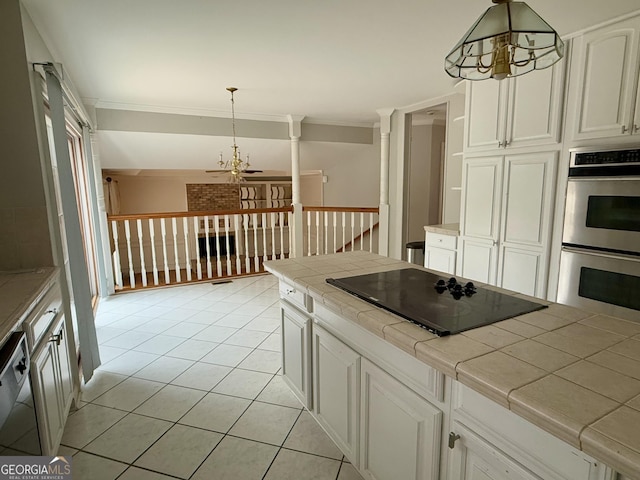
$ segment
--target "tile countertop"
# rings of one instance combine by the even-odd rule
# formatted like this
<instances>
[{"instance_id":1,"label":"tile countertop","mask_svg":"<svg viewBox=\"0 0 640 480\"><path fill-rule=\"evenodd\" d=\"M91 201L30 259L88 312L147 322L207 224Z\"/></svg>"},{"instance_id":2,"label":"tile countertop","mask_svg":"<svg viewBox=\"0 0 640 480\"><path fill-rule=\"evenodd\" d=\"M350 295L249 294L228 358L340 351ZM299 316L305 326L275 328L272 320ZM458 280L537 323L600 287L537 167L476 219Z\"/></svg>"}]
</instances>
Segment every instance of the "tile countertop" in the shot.
<instances>
[{"instance_id":1,"label":"tile countertop","mask_svg":"<svg viewBox=\"0 0 640 480\"><path fill-rule=\"evenodd\" d=\"M460 227L458 223L453 223L449 224L429 225L423 227L426 232L437 233L446 235L455 236L459 236L460 232L459 229Z\"/></svg>"},{"instance_id":2,"label":"tile countertop","mask_svg":"<svg viewBox=\"0 0 640 480\"><path fill-rule=\"evenodd\" d=\"M640 323L617 319L534 298L486 285L475 284L548 305L546 309L446 337L438 337L394 315L346 293L326 283L326 277L345 277L408 267L405 262L365 252L350 252L323 256L296 258L265 262L265 268L273 274L312 296L316 301L376 334L405 351L509 409L534 424L589 454L631 478L640 478Z\"/></svg>"},{"instance_id":3,"label":"tile countertop","mask_svg":"<svg viewBox=\"0 0 640 480\"><path fill-rule=\"evenodd\" d=\"M54 267L44 267L27 271L5 272L0 272L0 345L2 345L8 336L23 322L25 314L30 311L41 298L55 279L58 269Z\"/></svg>"}]
</instances>

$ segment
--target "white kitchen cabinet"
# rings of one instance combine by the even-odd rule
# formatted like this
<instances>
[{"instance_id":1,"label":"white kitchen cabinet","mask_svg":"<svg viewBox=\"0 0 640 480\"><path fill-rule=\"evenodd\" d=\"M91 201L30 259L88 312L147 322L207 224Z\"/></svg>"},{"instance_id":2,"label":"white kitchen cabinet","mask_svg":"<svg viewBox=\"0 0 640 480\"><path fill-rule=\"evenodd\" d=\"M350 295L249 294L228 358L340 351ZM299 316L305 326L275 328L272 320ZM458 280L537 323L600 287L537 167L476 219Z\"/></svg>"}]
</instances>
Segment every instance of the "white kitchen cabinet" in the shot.
<instances>
[{"instance_id":1,"label":"white kitchen cabinet","mask_svg":"<svg viewBox=\"0 0 640 480\"><path fill-rule=\"evenodd\" d=\"M424 267L453 275L455 274L456 264L457 235L450 235L432 232L427 231L425 235L425 252Z\"/></svg>"},{"instance_id":2,"label":"white kitchen cabinet","mask_svg":"<svg viewBox=\"0 0 640 480\"><path fill-rule=\"evenodd\" d=\"M573 107L569 112L569 130L573 140L583 140L609 137L621 139L630 135L640 135L640 95L638 95L638 84L640 67L638 57L640 42L640 17L635 17L585 33L575 40L572 56L572 68L570 83L570 103Z\"/></svg>"},{"instance_id":3,"label":"white kitchen cabinet","mask_svg":"<svg viewBox=\"0 0 640 480\"><path fill-rule=\"evenodd\" d=\"M317 324L313 326L313 348L314 408L313 412L316 419L351 462L357 467L359 459L358 455L359 437L360 365L361 359L360 355Z\"/></svg>"},{"instance_id":4,"label":"white kitchen cabinet","mask_svg":"<svg viewBox=\"0 0 640 480\"><path fill-rule=\"evenodd\" d=\"M71 366L69 356L67 341L68 332L66 327L64 315L59 315L49 332L48 337L33 354L31 360L32 381L39 428L41 445L44 455L55 455L60 444L66 419L73 399Z\"/></svg>"},{"instance_id":5,"label":"white kitchen cabinet","mask_svg":"<svg viewBox=\"0 0 640 480\"><path fill-rule=\"evenodd\" d=\"M311 364L310 360L311 352L310 348L311 336L311 317L289 303L281 300L282 375L285 382L300 401L306 408L311 409L312 405Z\"/></svg>"},{"instance_id":6,"label":"white kitchen cabinet","mask_svg":"<svg viewBox=\"0 0 640 480\"><path fill-rule=\"evenodd\" d=\"M552 67L499 81L468 82L467 99L467 113L468 119L465 139L465 152L477 150L492 150L505 148L552 144L557 144L560 139L560 125L563 94L565 63L561 61Z\"/></svg>"},{"instance_id":7,"label":"white kitchen cabinet","mask_svg":"<svg viewBox=\"0 0 640 480\"><path fill-rule=\"evenodd\" d=\"M363 358L362 363L361 393L362 397L361 426L361 453L360 470L365 478L379 480L435 480L439 478L439 463L441 447L441 434L442 412L437 408L369 361Z\"/></svg>"},{"instance_id":8,"label":"white kitchen cabinet","mask_svg":"<svg viewBox=\"0 0 640 480\"><path fill-rule=\"evenodd\" d=\"M557 157L557 152L542 152L498 157L474 158L465 159L463 202L458 274L471 279L497 285L515 291L541 297L546 294L547 257L549 252Z\"/></svg>"}]
</instances>

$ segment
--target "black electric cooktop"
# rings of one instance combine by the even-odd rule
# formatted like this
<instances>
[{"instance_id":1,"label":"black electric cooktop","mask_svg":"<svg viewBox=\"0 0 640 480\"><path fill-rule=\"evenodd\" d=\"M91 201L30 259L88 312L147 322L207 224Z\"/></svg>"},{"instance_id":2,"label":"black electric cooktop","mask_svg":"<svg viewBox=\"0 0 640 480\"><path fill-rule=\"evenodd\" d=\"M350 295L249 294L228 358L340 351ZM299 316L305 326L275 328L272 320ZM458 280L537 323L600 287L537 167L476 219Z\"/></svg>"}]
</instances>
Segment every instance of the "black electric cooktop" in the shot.
<instances>
[{"instance_id":1,"label":"black electric cooktop","mask_svg":"<svg viewBox=\"0 0 640 480\"><path fill-rule=\"evenodd\" d=\"M413 268L334 279L327 277L326 282L366 301L400 316L440 336L446 336L489 324L545 308L546 306L526 300L475 286L472 282L459 282L454 278L442 277L429 272Z\"/></svg>"}]
</instances>

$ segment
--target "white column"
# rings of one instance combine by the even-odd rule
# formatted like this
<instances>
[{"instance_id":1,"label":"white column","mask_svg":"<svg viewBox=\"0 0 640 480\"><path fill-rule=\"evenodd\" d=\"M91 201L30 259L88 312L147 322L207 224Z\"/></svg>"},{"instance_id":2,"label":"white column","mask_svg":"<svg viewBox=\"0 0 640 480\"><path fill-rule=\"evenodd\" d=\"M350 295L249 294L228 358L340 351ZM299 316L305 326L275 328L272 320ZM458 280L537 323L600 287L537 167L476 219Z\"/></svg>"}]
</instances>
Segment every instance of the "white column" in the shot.
<instances>
[{"instance_id":1,"label":"white column","mask_svg":"<svg viewBox=\"0 0 640 480\"><path fill-rule=\"evenodd\" d=\"M380 115L380 131L381 141L380 164L380 194L379 217L379 242L378 251L380 255L388 256L389 250L389 168L390 145L391 117L394 110L391 108L387 109L381 109L376 112Z\"/></svg>"},{"instance_id":2,"label":"white column","mask_svg":"<svg viewBox=\"0 0 640 480\"><path fill-rule=\"evenodd\" d=\"M298 116L288 115L289 125L289 133L291 141L291 160L292 182L292 202L294 211L293 218L293 225L288 227L293 229L293 249L290 255L296 257L303 257L303 218L300 191L300 151L301 123L303 116Z\"/></svg>"}]
</instances>

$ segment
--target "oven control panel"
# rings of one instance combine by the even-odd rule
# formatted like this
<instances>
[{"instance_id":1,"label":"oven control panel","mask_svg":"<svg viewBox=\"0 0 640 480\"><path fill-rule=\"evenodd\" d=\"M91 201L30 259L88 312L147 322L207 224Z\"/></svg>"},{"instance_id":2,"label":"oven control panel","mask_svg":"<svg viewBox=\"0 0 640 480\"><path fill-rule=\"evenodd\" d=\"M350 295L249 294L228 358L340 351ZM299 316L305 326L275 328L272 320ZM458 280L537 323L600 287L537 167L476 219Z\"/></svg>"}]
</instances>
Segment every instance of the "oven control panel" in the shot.
<instances>
[{"instance_id":1,"label":"oven control panel","mask_svg":"<svg viewBox=\"0 0 640 480\"><path fill-rule=\"evenodd\" d=\"M598 176L636 176L640 175L640 148L634 149L611 150L601 151L578 151L572 152L569 173L569 177Z\"/></svg>"}]
</instances>

